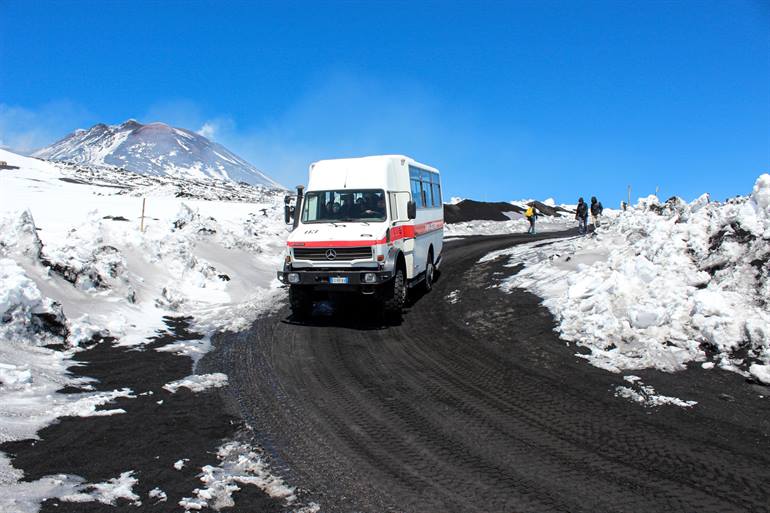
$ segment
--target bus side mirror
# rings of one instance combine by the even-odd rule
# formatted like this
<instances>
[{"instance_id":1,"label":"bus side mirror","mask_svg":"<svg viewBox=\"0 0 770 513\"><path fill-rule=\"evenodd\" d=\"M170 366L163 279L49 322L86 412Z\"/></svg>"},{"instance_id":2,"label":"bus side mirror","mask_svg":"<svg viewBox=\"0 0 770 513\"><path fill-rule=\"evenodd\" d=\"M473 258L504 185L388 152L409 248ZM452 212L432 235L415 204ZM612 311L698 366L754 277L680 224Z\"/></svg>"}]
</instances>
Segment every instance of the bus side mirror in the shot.
<instances>
[{"instance_id":1,"label":"bus side mirror","mask_svg":"<svg viewBox=\"0 0 770 513\"><path fill-rule=\"evenodd\" d=\"M415 202L410 200L407 204L407 216L409 220L414 220L416 217L416 204Z\"/></svg>"},{"instance_id":2,"label":"bus side mirror","mask_svg":"<svg viewBox=\"0 0 770 513\"><path fill-rule=\"evenodd\" d=\"M286 224L293 224L293 218L295 211L295 207L290 204L292 199L292 195L286 195L284 198L285 207L284 205L284 216Z\"/></svg>"}]
</instances>

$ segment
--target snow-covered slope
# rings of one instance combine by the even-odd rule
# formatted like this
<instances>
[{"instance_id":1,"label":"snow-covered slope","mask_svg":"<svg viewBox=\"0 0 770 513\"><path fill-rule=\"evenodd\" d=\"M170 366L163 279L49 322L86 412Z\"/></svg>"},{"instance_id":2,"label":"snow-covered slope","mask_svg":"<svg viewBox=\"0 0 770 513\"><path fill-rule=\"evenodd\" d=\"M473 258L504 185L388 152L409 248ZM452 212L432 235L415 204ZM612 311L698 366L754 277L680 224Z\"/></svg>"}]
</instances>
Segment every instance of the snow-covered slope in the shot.
<instances>
[{"instance_id":1,"label":"snow-covered slope","mask_svg":"<svg viewBox=\"0 0 770 513\"><path fill-rule=\"evenodd\" d=\"M163 316L193 316L193 329L206 336L201 340L179 341L159 349L198 357L208 349L210 336L214 331L247 327L261 312L280 302L275 270L279 265L288 231L283 221L283 193L279 190L227 182L216 184L141 175L110 169L94 172L90 168L39 160L0 150L0 159L19 169L0 169L0 419L0 442L34 437L36 431L62 416L123 415L123 409L96 409L120 397L134 397L130 389L94 393L66 370L75 364L73 356L85 346L113 336L122 345L143 344L165 326ZM38 511L38 501L74 484L61 478L18 483L22 476L0 452L0 511ZM83 389L83 393L56 393L66 385ZM15 502L20 496L28 505Z\"/></svg>"},{"instance_id":2,"label":"snow-covered slope","mask_svg":"<svg viewBox=\"0 0 770 513\"><path fill-rule=\"evenodd\" d=\"M543 297L544 303L556 317L562 338L576 343L589 351L579 355L593 364L614 372L648 368L672 371L684 369L689 362L701 362L705 370L717 366L770 384L770 179L770 174L758 177L750 196L732 199L724 203L710 202L707 194L688 204L675 197L662 204L653 196L640 200L636 207L625 212L605 211L608 222L593 235L548 244L518 246L486 257L509 256L511 265L525 264L526 268L503 283L503 289L526 288Z\"/></svg>"},{"instance_id":3,"label":"snow-covered slope","mask_svg":"<svg viewBox=\"0 0 770 513\"><path fill-rule=\"evenodd\" d=\"M118 125L97 124L88 130L77 130L59 141L34 153L35 157L52 160L101 166L116 166L139 174L199 179L210 178L281 188L279 184L252 165L220 145L199 134L185 129L172 127L163 123L142 124L132 119Z\"/></svg>"}]
</instances>

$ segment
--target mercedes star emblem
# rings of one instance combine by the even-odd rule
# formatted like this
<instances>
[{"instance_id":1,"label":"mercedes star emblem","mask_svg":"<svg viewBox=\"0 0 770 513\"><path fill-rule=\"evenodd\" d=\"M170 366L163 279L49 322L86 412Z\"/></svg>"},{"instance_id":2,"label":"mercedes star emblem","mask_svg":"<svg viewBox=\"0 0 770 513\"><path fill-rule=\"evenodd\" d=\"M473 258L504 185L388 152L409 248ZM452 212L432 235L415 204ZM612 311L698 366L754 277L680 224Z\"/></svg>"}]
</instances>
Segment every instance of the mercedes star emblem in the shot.
<instances>
[{"instance_id":1,"label":"mercedes star emblem","mask_svg":"<svg viewBox=\"0 0 770 513\"><path fill-rule=\"evenodd\" d=\"M327 249L325 254L327 259L330 260L334 260L336 257L336 251L333 249Z\"/></svg>"}]
</instances>

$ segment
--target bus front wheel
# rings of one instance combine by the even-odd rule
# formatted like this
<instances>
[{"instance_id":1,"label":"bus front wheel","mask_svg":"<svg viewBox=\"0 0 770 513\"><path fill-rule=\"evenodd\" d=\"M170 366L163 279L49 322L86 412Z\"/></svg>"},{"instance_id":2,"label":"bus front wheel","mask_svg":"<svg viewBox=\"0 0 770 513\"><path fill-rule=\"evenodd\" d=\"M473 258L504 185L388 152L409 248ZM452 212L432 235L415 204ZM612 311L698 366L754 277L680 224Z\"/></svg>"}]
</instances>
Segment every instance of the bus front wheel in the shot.
<instances>
[{"instance_id":1,"label":"bus front wheel","mask_svg":"<svg viewBox=\"0 0 770 513\"><path fill-rule=\"evenodd\" d=\"M406 282L403 270L399 268L389 286L383 302L385 314L390 317L400 318L406 298Z\"/></svg>"},{"instance_id":2,"label":"bus front wheel","mask_svg":"<svg viewBox=\"0 0 770 513\"><path fill-rule=\"evenodd\" d=\"M309 287L298 285L291 285L289 289L289 300L292 313L299 318L309 317L312 312L313 303L312 298L312 291Z\"/></svg>"}]
</instances>

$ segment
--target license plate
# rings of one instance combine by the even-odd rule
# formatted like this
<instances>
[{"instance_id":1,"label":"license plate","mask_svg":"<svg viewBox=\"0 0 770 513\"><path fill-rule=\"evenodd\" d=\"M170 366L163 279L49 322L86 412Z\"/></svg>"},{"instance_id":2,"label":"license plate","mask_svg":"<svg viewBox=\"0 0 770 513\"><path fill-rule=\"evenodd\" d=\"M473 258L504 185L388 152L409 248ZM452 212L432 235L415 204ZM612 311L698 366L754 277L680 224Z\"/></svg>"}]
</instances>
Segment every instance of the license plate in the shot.
<instances>
[{"instance_id":1,"label":"license plate","mask_svg":"<svg viewBox=\"0 0 770 513\"><path fill-rule=\"evenodd\" d=\"M329 279L329 283L332 284L348 284L350 278L346 277L330 277Z\"/></svg>"}]
</instances>

